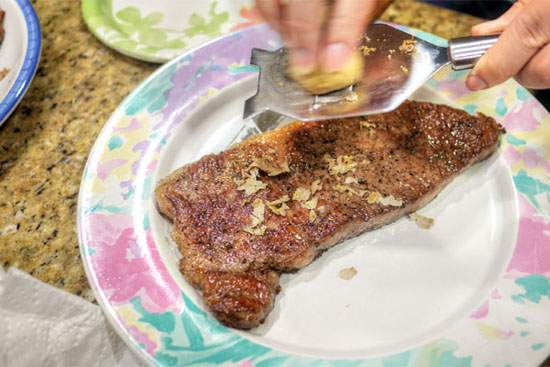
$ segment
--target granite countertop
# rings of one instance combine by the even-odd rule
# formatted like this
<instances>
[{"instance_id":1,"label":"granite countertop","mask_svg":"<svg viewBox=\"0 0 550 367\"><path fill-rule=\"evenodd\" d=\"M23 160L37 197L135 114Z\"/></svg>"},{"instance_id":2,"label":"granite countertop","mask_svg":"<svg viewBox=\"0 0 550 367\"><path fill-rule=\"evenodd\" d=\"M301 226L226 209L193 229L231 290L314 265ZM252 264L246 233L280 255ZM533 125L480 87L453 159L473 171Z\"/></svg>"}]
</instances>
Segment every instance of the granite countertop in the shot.
<instances>
[{"instance_id":1,"label":"granite countertop","mask_svg":"<svg viewBox=\"0 0 550 367\"><path fill-rule=\"evenodd\" d=\"M31 1L40 19L43 35L42 55L36 75L27 93L16 110L0 128L0 264L5 269L14 266L50 284L93 301L94 297L86 278L80 257L76 224L76 211L80 181L88 155L102 127L118 104L159 66L135 60L111 50L95 39L86 27L81 14L80 2L60 0ZM481 19L409 0L395 0L383 15L381 19L417 28L447 38L468 35L472 26Z\"/></svg>"}]
</instances>

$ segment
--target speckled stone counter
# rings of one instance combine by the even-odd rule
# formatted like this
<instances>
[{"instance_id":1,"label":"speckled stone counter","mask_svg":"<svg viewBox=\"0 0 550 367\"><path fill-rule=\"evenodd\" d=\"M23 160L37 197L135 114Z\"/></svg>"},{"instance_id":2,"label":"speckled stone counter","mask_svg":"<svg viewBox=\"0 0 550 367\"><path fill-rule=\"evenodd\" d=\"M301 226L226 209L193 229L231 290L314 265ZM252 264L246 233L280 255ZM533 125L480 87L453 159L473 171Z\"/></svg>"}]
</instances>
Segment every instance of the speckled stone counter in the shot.
<instances>
[{"instance_id":1,"label":"speckled stone counter","mask_svg":"<svg viewBox=\"0 0 550 367\"><path fill-rule=\"evenodd\" d=\"M81 16L80 2L64 0L31 1L37 12L43 32L43 50L37 73L26 95L12 115L0 128L0 264L6 269L13 265L46 282L92 301L93 299L80 258L76 226L76 211L80 180L89 153L102 127L118 104L142 81L156 69L158 65L137 61L111 50L96 40L88 30ZM468 35L472 25L479 23L480 19L408 0L396 0L381 19L414 27L447 38Z\"/></svg>"}]
</instances>

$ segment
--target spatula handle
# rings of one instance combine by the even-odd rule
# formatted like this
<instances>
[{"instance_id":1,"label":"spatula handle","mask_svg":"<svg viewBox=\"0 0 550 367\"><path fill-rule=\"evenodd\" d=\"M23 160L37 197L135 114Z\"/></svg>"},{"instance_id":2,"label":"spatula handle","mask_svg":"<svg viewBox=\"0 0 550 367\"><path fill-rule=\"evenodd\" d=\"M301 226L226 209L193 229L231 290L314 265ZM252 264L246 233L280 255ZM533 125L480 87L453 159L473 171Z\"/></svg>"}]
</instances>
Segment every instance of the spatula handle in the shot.
<instances>
[{"instance_id":1,"label":"spatula handle","mask_svg":"<svg viewBox=\"0 0 550 367\"><path fill-rule=\"evenodd\" d=\"M461 70L473 68L475 64L498 39L499 34L494 35L474 36L462 37L449 40L448 53L449 59L454 70Z\"/></svg>"}]
</instances>

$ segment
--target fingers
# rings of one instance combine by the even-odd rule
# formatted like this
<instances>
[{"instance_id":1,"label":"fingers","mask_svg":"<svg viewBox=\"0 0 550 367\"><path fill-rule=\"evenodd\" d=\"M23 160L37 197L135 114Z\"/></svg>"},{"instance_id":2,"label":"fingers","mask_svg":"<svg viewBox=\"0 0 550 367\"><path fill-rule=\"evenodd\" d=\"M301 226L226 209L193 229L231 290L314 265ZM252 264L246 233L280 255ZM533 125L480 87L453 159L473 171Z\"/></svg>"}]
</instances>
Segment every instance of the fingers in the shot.
<instances>
[{"instance_id":1,"label":"fingers","mask_svg":"<svg viewBox=\"0 0 550 367\"><path fill-rule=\"evenodd\" d=\"M272 29L273 28L277 32L281 32L281 25L280 20L281 16L279 0L256 0L256 6L261 15L263 19L265 19Z\"/></svg>"},{"instance_id":2,"label":"fingers","mask_svg":"<svg viewBox=\"0 0 550 367\"><path fill-rule=\"evenodd\" d=\"M478 62L472 71L466 82L467 87L472 90L482 89L496 85L519 73L534 55L550 41L550 24L547 20L548 15L547 0L532 1L525 5L523 10L515 16L509 25L502 33L499 39Z\"/></svg>"},{"instance_id":3,"label":"fingers","mask_svg":"<svg viewBox=\"0 0 550 367\"><path fill-rule=\"evenodd\" d=\"M508 27L513 20L519 13L529 1L523 1L514 3L513 6L497 19L479 24L472 27L471 31L473 35L482 35L500 33L506 28Z\"/></svg>"},{"instance_id":4,"label":"fingers","mask_svg":"<svg viewBox=\"0 0 550 367\"><path fill-rule=\"evenodd\" d=\"M382 1L346 0L338 0L334 3L328 23L326 39L323 46L323 50L320 56L320 61L322 68L329 72L341 69L357 46L361 42L361 37L365 30L367 24L373 21L392 2L387 0Z\"/></svg>"},{"instance_id":5,"label":"fingers","mask_svg":"<svg viewBox=\"0 0 550 367\"><path fill-rule=\"evenodd\" d=\"M304 71L313 69L316 65L323 23L323 15L328 5L327 0L298 0L289 2L282 9L282 26L284 30L282 34L284 41L291 51L290 55L292 64Z\"/></svg>"},{"instance_id":6,"label":"fingers","mask_svg":"<svg viewBox=\"0 0 550 367\"><path fill-rule=\"evenodd\" d=\"M384 11L392 0L256 0L257 8L262 16L272 28L279 32L290 52L291 63L303 73L313 70L318 64L327 71L337 71L346 63L359 42L367 24L374 20Z\"/></svg>"}]
</instances>

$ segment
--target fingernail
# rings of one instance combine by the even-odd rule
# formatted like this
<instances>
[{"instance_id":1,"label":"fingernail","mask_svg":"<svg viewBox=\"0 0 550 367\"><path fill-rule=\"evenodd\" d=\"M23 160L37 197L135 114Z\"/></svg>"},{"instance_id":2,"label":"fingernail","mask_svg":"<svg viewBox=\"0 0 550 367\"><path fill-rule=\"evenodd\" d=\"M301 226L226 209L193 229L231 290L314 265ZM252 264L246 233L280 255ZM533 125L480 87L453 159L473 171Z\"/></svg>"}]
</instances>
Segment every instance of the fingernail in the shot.
<instances>
[{"instance_id":1,"label":"fingernail","mask_svg":"<svg viewBox=\"0 0 550 367\"><path fill-rule=\"evenodd\" d=\"M300 70L301 73L306 73L312 70L315 66L315 59L312 52L307 50L301 49L296 50L291 50L291 61L294 67Z\"/></svg>"},{"instance_id":2,"label":"fingernail","mask_svg":"<svg viewBox=\"0 0 550 367\"><path fill-rule=\"evenodd\" d=\"M475 91L486 89L488 86L486 82L477 76L475 75L469 75L466 80L466 85L470 90Z\"/></svg>"},{"instance_id":3,"label":"fingernail","mask_svg":"<svg viewBox=\"0 0 550 367\"><path fill-rule=\"evenodd\" d=\"M340 70L345 64L348 60L352 52L351 48L347 45L343 43L334 43L327 46L324 52L322 62L322 66L325 71L330 72L334 72Z\"/></svg>"}]
</instances>

